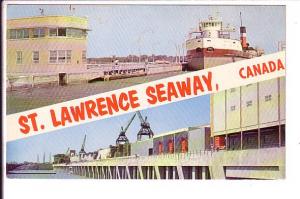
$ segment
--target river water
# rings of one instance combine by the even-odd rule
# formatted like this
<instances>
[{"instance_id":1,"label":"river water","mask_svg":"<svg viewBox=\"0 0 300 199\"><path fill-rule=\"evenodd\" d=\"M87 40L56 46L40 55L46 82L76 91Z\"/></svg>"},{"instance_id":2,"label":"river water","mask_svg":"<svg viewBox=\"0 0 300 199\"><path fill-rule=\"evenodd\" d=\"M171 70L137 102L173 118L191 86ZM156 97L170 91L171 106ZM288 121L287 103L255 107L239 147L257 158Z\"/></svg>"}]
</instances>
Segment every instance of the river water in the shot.
<instances>
[{"instance_id":1,"label":"river water","mask_svg":"<svg viewBox=\"0 0 300 199\"><path fill-rule=\"evenodd\" d=\"M6 177L13 179L85 179L87 178L82 176L76 175L74 175L62 170L14 170L16 171L12 171L6 175L8 176Z\"/></svg>"}]
</instances>

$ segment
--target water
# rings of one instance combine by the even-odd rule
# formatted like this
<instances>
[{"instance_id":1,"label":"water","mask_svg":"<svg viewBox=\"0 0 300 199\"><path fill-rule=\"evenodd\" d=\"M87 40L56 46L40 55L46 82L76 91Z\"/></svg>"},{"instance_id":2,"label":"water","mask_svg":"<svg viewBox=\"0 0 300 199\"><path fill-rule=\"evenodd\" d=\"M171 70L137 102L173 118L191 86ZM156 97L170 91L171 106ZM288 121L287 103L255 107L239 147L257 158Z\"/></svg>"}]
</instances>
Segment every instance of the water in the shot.
<instances>
[{"instance_id":1,"label":"water","mask_svg":"<svg viewBox=\"0 0 300 199\"><path fill-rule=\"evenodd\" d=\"M81 176L68 173L68 172L61 170L16 170L14 171L10 171L14 173L13 174L11 173L7 174L7 177L13 179L86 179L86 177Z\"/></svg>"}]
</instances>

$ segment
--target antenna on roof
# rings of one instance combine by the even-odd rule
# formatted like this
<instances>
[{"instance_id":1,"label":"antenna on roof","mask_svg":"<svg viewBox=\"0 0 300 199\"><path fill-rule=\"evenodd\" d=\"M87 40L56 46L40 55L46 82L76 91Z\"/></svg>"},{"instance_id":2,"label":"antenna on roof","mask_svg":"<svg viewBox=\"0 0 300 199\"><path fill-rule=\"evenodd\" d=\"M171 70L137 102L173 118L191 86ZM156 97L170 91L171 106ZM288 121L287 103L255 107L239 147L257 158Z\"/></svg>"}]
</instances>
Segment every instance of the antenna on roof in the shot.
<instances>
[{"instance_id":1,"label":"antenna on roof","mask_svg":"<svg viewBox=\"0 0 300 199\"><path fill-rule=\"evenodd\" d=\"M241 28L242 26L242 13L240 11L240 16Z\"/></svg>"},{"instance_id":2,"label":"antenna on roof","mask_svg":"<svg viewBox=\"0 0 300 199\"><path fill-rule=\"evenodd\" d=\"M220 15L220 12L218 11L216 11L215 15L216 19L219 19Z\"/></svg>"},{"instance_id":3,"label":"antenna on roof","mask_svg":"<svg viewBox=\"0 0 300 199\"><path fill-rule=\"evenodd\" d=\"M40 8L39 9L40 13L43 17L44 15L44 9Z\"/></svg>"},{"instance_id":4,"label":"antenna on roof","mask_svg":"<svg viewBox=\"0 0 300 199\"><path fill-rule=\"evenodd\" d=\"M69 6L69 9L72 14L73 16L75 12L75 7L72 7L71 3Z\"/></svg>"}]
</instances>

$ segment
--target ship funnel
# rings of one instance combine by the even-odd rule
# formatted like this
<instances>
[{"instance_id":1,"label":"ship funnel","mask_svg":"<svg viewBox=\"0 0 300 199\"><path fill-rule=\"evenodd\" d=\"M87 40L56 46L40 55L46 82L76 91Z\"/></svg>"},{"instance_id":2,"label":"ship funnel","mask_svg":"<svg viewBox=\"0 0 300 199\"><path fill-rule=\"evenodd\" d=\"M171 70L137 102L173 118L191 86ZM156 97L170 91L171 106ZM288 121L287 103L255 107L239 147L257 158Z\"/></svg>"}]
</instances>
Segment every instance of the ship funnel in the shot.
<instances>
[{"instance_id":1,"label":"ship funnel","mask_svg":"<svg viewBox=\"0 0 300 199\"><path fill-rule=\"evenodd\" d=\"M240 18L241 22L240 31L240 41L243 49L247 48L248 47L247 43L246 34L246 27L242 25L242 21L241 12L240 13Z\"/></svg>"}]
</instances>

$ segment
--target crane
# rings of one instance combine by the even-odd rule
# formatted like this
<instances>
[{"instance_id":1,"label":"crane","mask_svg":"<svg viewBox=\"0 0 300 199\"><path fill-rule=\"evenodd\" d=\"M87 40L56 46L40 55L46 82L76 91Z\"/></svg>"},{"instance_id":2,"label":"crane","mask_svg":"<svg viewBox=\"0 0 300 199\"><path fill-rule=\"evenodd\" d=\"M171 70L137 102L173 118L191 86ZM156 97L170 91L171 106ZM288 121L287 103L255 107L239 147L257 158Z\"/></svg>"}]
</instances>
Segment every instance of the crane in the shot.
<instances>
[{"instance_id":1,"label":"crane","mask_svg":"<svg viewBox=\"0 0 300 199\"><path fill-rule=\"evenodd\" d=\"M124 130L123 126L122 128L121 126L121 130L118 137L116 141L116 145L121 144L125 144L129 143L129 141L126 135L126 132L129 127L134 119L136 115L136 113L135 113L128 122Z\"/></svg>"},{"instance_id":2,"label":"crane","mask_svg":"<svg viewBox=\"0 0 300 199\"><path fill-rule=\"evenodd\" d=\"M69 152L70 149L69 146L65 154L67 156Z\"/></svg>"},{"instance_id":3,"label":"crane","mask_svg":"<svg viewBox=\"0 0 300 199\"><path fill-rule=\"evenodd\" d=\"M85 154L86 153L84 149L85 147L86 138L86 134L85 133L84 139L82 144L81 149L79 153L80 154Z\"/></svg>"},{"instance_id":4,"label":"crane","mask_svg":"<svg viewBox=\"0 0 300 199\"><path fill-rule=\"evenodd\" d=\"M69 163L70 161L69 153L70 149L69 147L68 147L64 157L63 160L64 163Z\"/></svg>"},{"instance_id":5,"label":"crane","mask_svg":"<svg viewBox=\"0 0 300 199\"><path fill-rule=\"evenodd\" d=\"M140 112L141 111L137 111L137 113L139 117L141 124L141 128L138 133L137 136L137 140L139 141L141 140L143 135L145 135L149 137L150 138L151 138L155 135L154 134L150 127L150 123L147 121L147 117L146 115L145 120L143 117Z\"/></svg>"}]
</instances>

